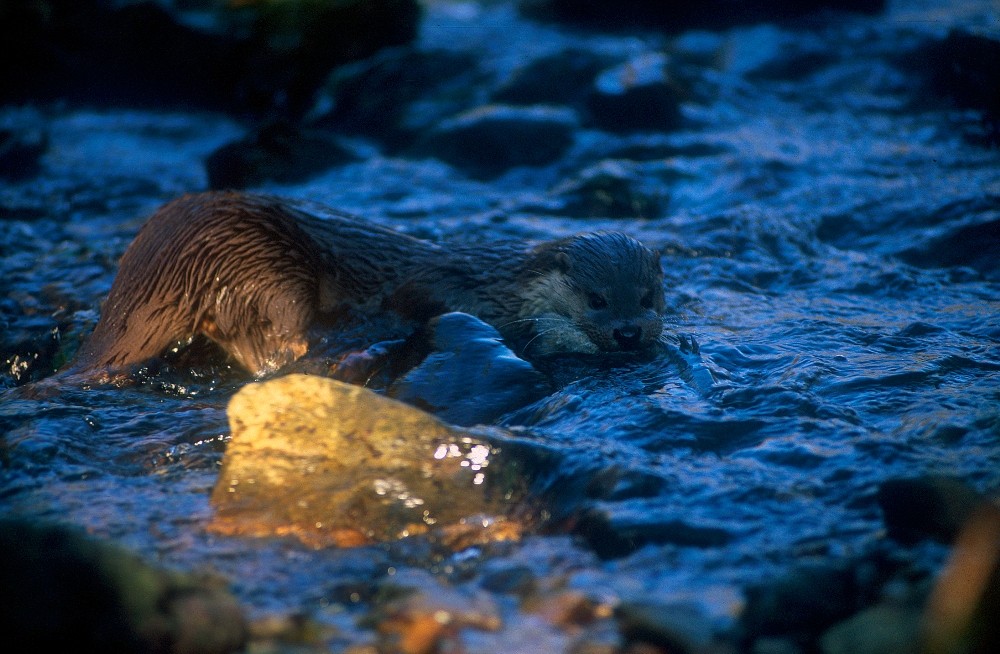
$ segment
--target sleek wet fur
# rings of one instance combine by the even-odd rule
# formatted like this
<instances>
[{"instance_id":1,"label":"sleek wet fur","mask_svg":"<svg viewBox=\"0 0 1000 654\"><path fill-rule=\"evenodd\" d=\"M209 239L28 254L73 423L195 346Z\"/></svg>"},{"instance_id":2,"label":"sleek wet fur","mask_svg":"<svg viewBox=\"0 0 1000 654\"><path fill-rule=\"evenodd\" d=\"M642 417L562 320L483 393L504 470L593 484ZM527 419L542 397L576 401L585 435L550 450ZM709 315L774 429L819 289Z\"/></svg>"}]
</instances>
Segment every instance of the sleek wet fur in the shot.
<instances>
[{"instance_id":1,"label":"sleek wet fur","mask_svg":"<svg viewBox=\"0 0 1000 654\"><path fill-rule=\"evenodd\" d=\"M266 196L226 192L186 195L161 207L150 219L127 250L94 332L82 347L72 367L93 376L113 374L153 358L201 334L214 341L251 373L260 378L305 355L315 328L337 317L339 310L394 311L405 318L424 320L447 311L469 312L496 327L516 352L529 357L561 352L606 352L641 349L653 343L661 333L662 275L657 254L620 232L584 234L531 247L516 243L444 246L413 238L324 207Z\"/></svg>"}]
</instances>

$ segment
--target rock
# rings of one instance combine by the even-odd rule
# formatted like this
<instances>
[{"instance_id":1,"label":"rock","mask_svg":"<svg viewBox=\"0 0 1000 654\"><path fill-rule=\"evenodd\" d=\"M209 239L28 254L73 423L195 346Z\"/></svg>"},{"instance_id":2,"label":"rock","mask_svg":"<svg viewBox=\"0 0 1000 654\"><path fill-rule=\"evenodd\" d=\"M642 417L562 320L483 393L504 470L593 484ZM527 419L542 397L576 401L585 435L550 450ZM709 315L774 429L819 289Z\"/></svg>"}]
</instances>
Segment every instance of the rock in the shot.
<instances>
[{"instance_id":1,"label":"rock","mask_svg":"<svg viewBox=\"0 0 1000 654\"><path fill-rule=\"evenodd\" d=\"M469 530L501 539L517 536L505 517L519 503L523 482L512 467L504 466L497 450L479 436L448 426L426 413L363 388L320 377L292 375L244 387L230 400L228 412L232 435L211 500L216 512L210 529L217 533L246 536L292 535L312 546L354 546L435 531L442 539L454 536L457 548L470 544Z\"/></svg>"},{"instance_id":2,"label":"rock","mask_svg":"<svg viewBox=\"0 0 1000 654\"><path fill-rule=\"evenodd\" d=\"M559 202L558 210L560 214L584 218L604 217L609 218L654 218L659 216L662 210L658 199L638 189L642 176L630 174L626 167L615 161L605 161L580 173L576 178L567 181L554 188L551 193Z\"/></svg>"},{"instance_id":3,"label":"rock","mask_svg":"<svg viewBox=\"0 0 1000 654\"><path fill-rule=\"evenodd\" d=\"M820 10L829 9L869 13L882 12L886 0L713 0L697 3L657 0L621 0L617 2L602 0L520 0L521 11L530 17L601 30L661 30L673 33L694 29L724 29L735 25L753 22L771 22L790 19Z\"/></svg>"},{"instance_id":4,"label":"rock","mask_svg":"<svg viewBox=\"0 0 1000 654\"><path fill-rule=\"evenodd\" d=\"M819 641L822 654L894 654L919 651L919 640L921 621L920 611L916 608L886 604L880 604L865 610L830 628L821 637Z\"/></svg>"},{"instance_id":5,"label":"rock","mask_svg":"<svg viewBox=\"0 0 1000 654\"><path fill-rule=\"evenodd\" d=\"M924 652L967 652L979 654L1000 651L1000 622L996 619L1000 612L1000 508L994 503L984 503L973 512L960 531L946 565L936 581L924 613Z\"/></svg>"},{"instance_id":6,"label":"rock","mask_svg":"<svg viewBox=\"0 0 1000 654\"><path fill-rule=\"evenodd\" d=\"M301 182L330 168L348 163L356 158L354 154L342 146L334 136L321 130L299 128L287 122L277 122L256 129L248 137L221 147L210 154L205 162L210 189L242 189L267 182L290 183Z\"/></svg>"},{"instance_id":7,"label":"rock","mask_svg":"<svg viewBox=\"0 0 1000 654\"><path fill-rule=\"evenodd\" d=\"M389 396L433 413L449 423L462 426L491 423L504 414L524 406L546 395L550 391L547 379L527 362L519 358L502 343L502 337L494 328L465 313L449 313L434 319L430 323L432 351L422 363L392 384L388 390Z\"/></svg>"},{"instance_id":8,"label":"rock","mask_svg":"<svg viewBox=\"0 0 1000 654\"><path fill-rule=\"evenodd\" d=\"M575 106L583 103L588 89L599 72L611 64L609 58L589 50L570 48L557 53L534 60L517 69L493 93L493 102L517 105L560 105Z\"/></svg>"},{"instance_id":9,"label":"rock","mask_svg":"<svg viewBox=\"0 0 1000 654\"><path fill-rule=\"evenodd\" d=\"M28 179L36 175L40 168L40 159L48 147L48 135L40 129L25 130L16 132L12 130L0 129L0 177L13 181Z\"/></svg>"},{"instance_id":10,"label":"rock","mask_svg":"<svg viewBox=\"0 0 1000 654\"><path fill-rule=\"evenodd\" d=\"M753 586L746 590L746 604L740 621L747 642L753 642L763 637L788 636L799 642L810 642L831 625L850 616L857 609L859 590L854 574L849 568L830 565L803 565L774 580Z\"/></svg>"},{"instance_id":11,"label":"rock","mask_svg":"<svg viewBox=\"0 0 1000 654\"><path fill-rule=\"evenodd\" d=\"M670 131L680 126L682 118L679 107L679 90L668 74L668 58L663 53L646 53L619 66L602 72L596 79L587 102L590 121L600 129L620 133L639 131Z\"/></svg>"},{"instance_id":12,"label":"rock","mask_svg":"<svg viewBox=\"0 0 1000 654\"><path fill-rule=\"evenodd\" d=\"M923 478L894 479L883 482L879 488L877 497L890 537L903 543L910 544L926 538L931 538L944 542L951 541L976 508L983 502L983 497L958 480L931 476Z\"/></svg>"},{"instance_id":13,"label":"rock","mask_svg":"<svg viewBox=\"0 0 1000 654\"><path fill-rule=\"evenodd\" d=\"M341 67L332 75L321 95L320 103L328 106L314 109L314 124L346 133L362 135L377 140L390 151L398 151L411 145L415 139L449 116L457 114L473 105L475 89L482 81L477 59L470 54L441 50L425 51L407 47L388 49L366 60ZM433 96L434 102L425 101Z\"/></svg>"},{"instance_id":14,"label":"rock","mask_svg":"<svg viewBox=\"0 0 1000 654\"><path fill-rule=\"evenodd\" d=\"M616 608L614 614L623 637L626 643L647 643L680 654L706 651L713 638L712 628L708 617L694 607L683 604L664 604L655 602L635 601L624 601Z\"/></svg>"},{"instance_id":15,"label":"rock","mask_svg":"<svg viewBox=\"0 0 1000 654\"><path fill-rule=\"evenodd\" d=\"M1000 275L1000 217L973 225L943 226L945 233L939 237L914 244L897 254L904 261L912 265L923 267L948 267L959 266L971 268L995 279ZM1000 212L994 210L993 215L1000 216Z\"/></svg>"},{"instance_id":16,"label":"rock","mask_svg":"<svg viewBox=\"0 0 1000 654\"><path fill-rule=\"evenodd\" d=\"M577 122L574 112L569 109L545 106L517 107L502 105L486 105L461 114L439 124L416 145L414 153L434 156L454 166L474 178L485 179L494 178L516 166L541 166L557 160L572 144Z\"/></svg>"},{"instance_id":17,"label":"rock","mask_svg":"<svg viewBox=\"0 0 1000 654\"><path fill-rule=\"evenodd\" d=\"M923 78L923 92L950 99L957 107L976 109L983 112L984 118L991 130L994 141L1000 137L1000 72L996 63L1000 58L1000 39L954 30L943 40L928 41L900 60L901 65Z\"/></svg>"},{"instance_id":18,"label":"rock","mask_svg":"<svg viewBox=\"0 0 1000 654\"><path fill-rule=\"evenodd\" d=\"M648 544L660 544L669 543L682 546L703 547L718 547L729 543L733 537L728 531L713 525L699 525L683 519L661 516L656 513L612 505L599 508L589 508L582 511L576 519L573 531L583 537L598 556L607 559L623 557Z\"/></svg>"},{"instance_id":19,"label":"rock","mask_svg":"<svg viewBox=\"0 0 1000 654\"><path fill-rule=\"evenodd\" d=\"M104 0L41 0L0 4L0 101L67 99L89 103L148 106L192 106L228 110L245 115L278 114L296 117L309 107L314 91L334 66L368 56L385 46L406 43L414 37L421 10L416 0L314 0L217 3L214 14L203 12L193 18L167 4L150 2L111 3Z\"/></svg>"},{"instance_id":20,"label":"rock","mask_svg":"<svg viewBox=\"0 0 1000 654\"><path fill-rule=\"evenodd\" d=\"M71 528L4 519L0 524L0 625L7 652L73 651L198 654L211 654L242 651L247 641L248 629L240 606L219 581L155 569L122 549L87 537Z\"/></svg>"},{"instance_id":21,"label":"rock","mask_svg":"<svg viewBox=\"0 0 1000 654\"><path fill-rule=\"evenodd\" d=\"M446 646L457 644L459 629L471 629L498 631L502 626L499 609L488 595L481 592L460 590L442 583L427 573L414 571L410 575L411 579L395 578L386 581L380 591L382 596L392 598L383 602L362 621L362 626L373 626L381 637L380 651L399 652L403 654L432 654L443 651L458 651Z\"/></svg>"}]
</instances>

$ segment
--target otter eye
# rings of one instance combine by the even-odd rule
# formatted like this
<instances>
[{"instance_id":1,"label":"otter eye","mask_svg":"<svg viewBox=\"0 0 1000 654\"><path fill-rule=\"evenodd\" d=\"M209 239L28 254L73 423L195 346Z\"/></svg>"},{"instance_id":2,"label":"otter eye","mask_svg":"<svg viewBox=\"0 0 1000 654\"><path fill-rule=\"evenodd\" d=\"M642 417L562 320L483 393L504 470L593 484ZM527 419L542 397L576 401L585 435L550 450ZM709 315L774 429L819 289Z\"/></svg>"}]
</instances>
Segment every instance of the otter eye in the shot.
<instances>
[{"instance_id":1,"label":"otter eye","mask_svg":"<svg viewBox=\"0 0 1000 654\"><path fill-rule=\"evenodd\" d=\"M608 305L607 300L602 295L592 292L588 294L588 302L591 309L596 310L605 309Z\"/></svg>"},{"instance_id":2,"label":"otter eye","mask_svg":"<svg viewBox=\"0 0 1000 654\"><path fill-rule=\"evenodd\" d=\"M654 308L654 296L652 291L646 291L643 295L640 300L640 306L645 309L650 309Z\"/></svg>"}]
</instances>

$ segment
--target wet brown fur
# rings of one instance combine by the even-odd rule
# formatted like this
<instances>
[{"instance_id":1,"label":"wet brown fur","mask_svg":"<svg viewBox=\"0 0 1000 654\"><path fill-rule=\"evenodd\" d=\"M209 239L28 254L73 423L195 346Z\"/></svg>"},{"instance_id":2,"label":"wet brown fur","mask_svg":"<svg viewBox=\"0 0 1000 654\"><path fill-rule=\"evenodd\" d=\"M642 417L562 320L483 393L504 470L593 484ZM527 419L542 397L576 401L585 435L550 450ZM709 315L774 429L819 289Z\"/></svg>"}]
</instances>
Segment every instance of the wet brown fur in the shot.
<instances>
[{"instance_id":1,"label":"wet brown fur","mask_svg":"<svg viewBox=\"0 0 1000 654\"><path fill-rule=\"evenodd\" d=\"M659 336L662 309L662 275L656 255L623 234L588 234L531 247L516 243L443 247L323 207L267 196L225 192L186 195L163 206L146 223L126 252L94 333L83 345L72 367L90 375L111 374L148 360L200 334L212 339L257 378L274 372L308 352L311 329L346 309L393 312L420 321L449 310L471 313L496 327L510 344L526 356L563 351L611 351L646 346Z\"/></svg>"}]
</instances>

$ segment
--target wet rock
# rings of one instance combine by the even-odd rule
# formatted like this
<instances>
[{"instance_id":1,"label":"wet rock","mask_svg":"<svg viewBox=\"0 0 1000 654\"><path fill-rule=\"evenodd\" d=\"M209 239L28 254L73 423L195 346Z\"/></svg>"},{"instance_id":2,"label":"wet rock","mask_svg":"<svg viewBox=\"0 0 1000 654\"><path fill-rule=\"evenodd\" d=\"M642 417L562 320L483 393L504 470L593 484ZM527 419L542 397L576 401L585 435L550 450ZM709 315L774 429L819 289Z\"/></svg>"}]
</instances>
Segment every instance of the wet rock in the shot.
<instances>
[{"instance_id":1,"label":"wet rock","mask_svg":"<svg viewBox=\"0 0 1000 654\"><path fill-rule=\"evenodd\" d=\"M822 654L893 654L919 651L919 637L921 618L919 609L911 607L880 604L865 610L830 628L821 637L819 641Z\"/></svg>"},{"instance_id":2,"label":"wet rock","mask_svg":"<svg viewBox=\"0 0 1000 654\"><path fill-rule=\"evenodd\" d=\"M957 537L952 552L931 593L924 615L924 652L972 652L978 654L1000 651L1000 622L996 619L1000 612L1000 510L995 502L979 506L968 519Z\"/></svg>"},{"instance_id":3,"label":"wet rock","mask_svg":"<svg viewBox=\"0 0 1000 654\"><path fill-rule=\"evenodd\" d=\"M620 163L611 161L599 164L582 172L575 178L559 185L552 192L559 202L558 212L565 215L587 218L605 217L610 218L651 218L659 216L662 210L658 199L640 190L641 176L632 174Z\"/></svg>"},{"instance_id":4,"label":"wet rock","mask_svg":"<svg viewBox=\"0 0 1000 654\"><path fill-rule=\"evenodd\" d=\"M701 525L679 518L673 518L641 510L612 505L604 508L590 508L582 511L576 520L574 532L582 536L598 556L607 560L625 556L648 544L662 544L669 543L682 546L701 547L720 547L730 542L734 536L725 529L712 525Z\"/></svg>"},{"instance_id":5,"label":"wet rock","mask_svg":"<svg viewBox=\"0 0 1000 654\"><path fill-rule=\"evenodd\" d=\"M247 627L240 606L219 581L155 569L119 548L91 539L69 528L3 519L0 528L0 624L7 651L72 651L207 654L241 651L247 642Z\"/></svg>"},{"instance_id":6,"label":"wet rock","mask_svg":"<svg viewBox=\"0 0 1000 654\"><path fill-rule=\"evenodd\" d=\"M48 147L48 136L44 131L37 129L18 131L0 129L0 177L14 181L28 179L36 175L40 168L40 159Z\"/></svg>"},{"instance_id":7,"label":"wet rock","mask_svg":"<svg viewBox=\"0 0 1000 654\"><path fill-rule=\"evenodd\" d=\"M877 496L890 537L903 543L913 543L926 538L931 538L944 542L951 541L983 500L982 496L958 480L940 477L925 477L921 478L887 480L880 485Z\"/></svg>"},{"instance_id":8,"label":"wet rock","mask_svg":"<svg viewBox=\"0 0 1000 654\"><path fill-rule=\"evenodd\" d=\"M664 488L665 482L662 476L642 471L616 465L612 465L597 472L589 482L586 489L586 494L588 498L611 501L619 501L632 498L657 497Z\"/></svg>"},{"instance_id":9,"label":"wet rock","mask_svg":"<svg viewBox=\"0 0 1000 654\"><path fill-rule=\"evenodd\" d=\"M586 98L587 91L600 71L606 68L612 63L609 58L589 50L571 48L530 62L514 71L509 78L496 89L493 95L493 102L517 105L530 105L539 104L576 106L582 104Z\"/></svg>"},{"instance_id":10,"label":"wet rock","mask_svg":"<svg viewBox=\"0 0 1000 654\"><path fill-rule=\"evenodd\" d=\"M945 39L926 42L901 61L902 65L920 75L924 82L924 90L934 95L950 99L956 106L981 110L992 131L993 140L1000 138L1000 72L996 63L1000 58L1000 40L986 36L954 30Z\"/></svg>"},{"instance_id":11,"label":"wet rock","mask_svg":"<svg viewBox=\"0 0 1000 654\"><path fill-rule=\"evenodd\" d=\"M243 387L230 401L228 413L232 435L212 498L215 514L211 529L217 533L250 536L292 535L313 546L353 546L435 531L446 539L454 526L457 547L471 543L469 530L503 539L514 536L505 517L521 498L522 480L498 459L496 450L481 438L449 426L423 412L363 388L320 377L293 375Z\"/></svg>"},{"instance_id":12,"label":"wet rock","mask_svg":"<svg viewBox=\"0 0 1000 654\"><path fill-rule=\"evenodd\" d=\"M459 632L464 629L496 631L502 627L499 609L488 595L481 592L456 589L423 572L411 571L403 578L392 578L384 583L380 593L389 599L380 603L373 612L362 621L362 626L373 626L380 635L380 651L390 651L405 654L431 654L442 651L459 651L452 648L458 644Z\"/></svg>"},{"instance_id":13,"label":"wet rock","mask_svg":"<svg viewBox=\"0 0 1000 654\"><path fill-rule=\"evenodd\" d=\"M333 135L320 130L300 128L286 122L277 122L256 129L248 137L221 147L207 157L205 165L210 187L214 189L240 189L262 184L266 182L291 183L303 181L330 168L348 163L356 158L354 154L339 143Z\"/></svg>"},{"instance_id":14,"label":"wet rock","mask_svg":"<svg viewBox=\"0 0 1000 654\"><path fill-rule=\"evenodd\" d=\"M743 23L785 20L825 9L870 13L878 13L884 9L885 0L814 0L799 2L792 0L714 0L698 3L674 2L659 0L633 0L614 2L603 0L520 0L521 11L530 17L603 30L636 29L641 30L661 30L673 33L693 29L722 29Z\"/></svg>"},{"instance_id":15,"label":"wet rock","mask_svg":"<svg viewBox=\"0 0 1000 654\"><path fill-rule=\"evenodd\" d=\"M408 147L419 136L443 120L468 108L474 103L473 95L483 76L478 69L478 60L470 54L441 50L424 51L411 48L392 48L360 62L341 67L331 77L314 111L314 124L351 134L360 134L377 140L392 152ZM432 96L433 102L425 101Z\"/></svg>"},{"instance_id":16,"label":"wet rock","mask_svg":"<svg viewBox=\"0 0 1000 654\"><path fill-rule=\"evenodd\" d=\"M433 413L449 423L462 426L491 423L504 414L524 406L546 395L550 391L547 379L527 362L519 358L502 343L502 337L494 328L465 313L448 313L430 322L432 351L422 363L391 385L388 391L389 396Z\"/></svg>"},{"instance_id":17,"label":"wet rock","mask_svg":"<svg viewBox=\"0 0 1000 654\"><path fill-rule=\"evenodd\" d=\"M683 604L664 604L655 602L627 601L621 603L615 610L614 614L623 637L626 643L646 643L665 649L670 652L685 653L705 652L713 639L712 627L708 617L694 607Z\"/></svg>"},{"instance_id":18,"label":"wet rock","mask_svg":"<svg viewBox=\"0 0 1000 654\"><path fill-rule=\"evenodd\" d=\"M1000 218L980 223L954 228L944 235L909 248L899 253L900 258L910 264L923 267L945 267L960 266L972 268L984 274L996 277L1000 272ZM993 214L1000 216L1000 210Z\"/></svg>"},{"instance_id":19,"label":"wet rock","mask_svg":"<svg viewBox=\"0 0 1000 654\"><path fill-rule=\"evenodd\" d=\"M111 3L104 0L41 1L0 4L0 99L7 101L62 98L87 102L157 106L167 104L231 110L244 114L282 113L296 116L306 109L317 86L335 65L367 56L385 46L403 44L413 38L421 10L415 0L310 0L295 3L277 2L229 3L200 9L216 9L191 16L160 2Z\"/></svg>"},{"instance_id":20,"label":"wet rock","mask_svg":"<svg viewBox=\"0 0 1000 654\"><path fill-rule=\"evenodd\" d=\"M454 166L474 178L487 179L494 178L516 166L541 166L557 160L573 143L573 133L577 125L575 114L569 109L545 106L517 107L502 105L486 105L461 114L441 123L415 146L415 153L436 157Z\"/></svg>"},{"instance_id":21,"label":"wet rock","mask_svg":"<svg viewBox=\"0 0 1000 654\"><path fill-rule=\"evenodd\" d=\"M853 571L846 567L827 565L807 565L795 569L780 578L748 588L746 592L746 605L741 618L741 625L748 643L764 637L785 636L801 643L812 642L826 629L835 623L848 617L857 609L859 591Z\"/></svg>"},{"instance_id":22,"label":"wet rock","mask_svg":"<svg viewBox=\"0 0 1000 654\"><path fill-rule=\"evenodd\" d=\"M587 101L590 121L600 129L620 133L639 131L670 131L680 126L679 90L670 77L668 70L668 58L663 53L646 53L619 66L602 72L595 80L592 92Z\"/></svg>"}]
</instances>

